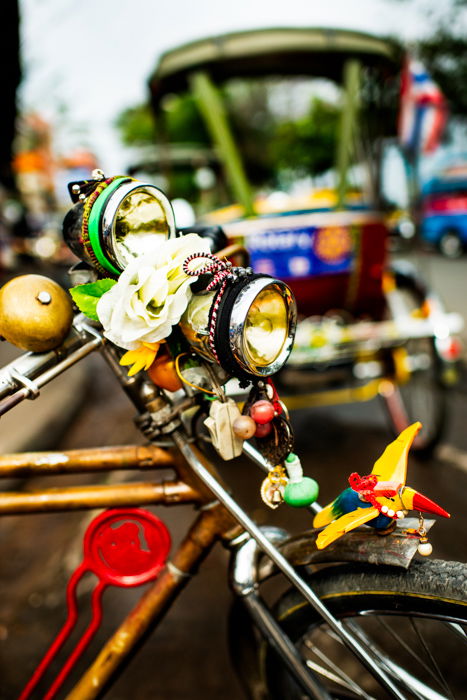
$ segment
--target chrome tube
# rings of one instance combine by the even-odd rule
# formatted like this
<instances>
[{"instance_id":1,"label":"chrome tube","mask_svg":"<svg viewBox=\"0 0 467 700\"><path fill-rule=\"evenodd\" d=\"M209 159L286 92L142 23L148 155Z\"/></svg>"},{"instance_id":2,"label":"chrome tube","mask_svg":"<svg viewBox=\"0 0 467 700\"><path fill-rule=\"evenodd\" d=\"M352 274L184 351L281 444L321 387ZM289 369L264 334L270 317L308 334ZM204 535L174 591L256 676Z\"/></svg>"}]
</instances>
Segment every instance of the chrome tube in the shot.
<instances>
[{"instance_id":1,"label":"chrome tube","mask_svg":"<svg viewBox=\"0 0 467 700\"><path fill-rule=\"evenodd\" d=\"M268 539L257 525L227 492L210 472L204 466L198 458L183 434L175 430L172 436L175 443L195 473L250 535L296 588L344 643L351 652L355 654L378 681L395 698L399 700L405 700L405 696L397 688L386 672L382 670L370 648L366 648L351 635L344 626L328 609L305 581L288 561Z\"/></svg>"},{"instance_id":2,"label":"chrome tube","mask_svg":"<svg viewBox=\"0 0 467 700\"><path fill-rule=\"evenodd\" d=\"M331 700L332 697L313 674L307 668L304 664L301 656L288 636L284 634L279 625L256 593L251 593L243 598L243 602L259 631L280 656L304 691L312 697L318 700Z\"/></svg>"},{"instance_id":3,"label":"chrome tube","mask_svg":"<svg viewBox=\"0 0 467 700\"><path fill-rule=\"evenodd\" d=\"M256 591L257 583L258 559L261 551L257 544L251 537L235 549L231 560L230 579L230 584L236 595L240 597L254 623L267 641L280 655L305 692L310 693L319 700L330 700L331 697L316 677L309 672L295 646L279 625ZM287 539L288 533L284 530L272 527L262 527L262 531L271 543L279 545Z\"/></svg>"},{"instance_id":4,"label":"chrome tube","mask_svg":"<svg viewBox=\"0 0 467 700\"><path fill-rule=\"evenodd\" d=\"M84 316L80 315L75 319L73 328L63 344L52 351L41 353L28 352L15 359L0 370L0 400L0 416L25 399L34 399L39 395L41 387L45 385L99 347L103 345L104 340L102 334L84 321Z\"/></svg>"}]
</instances>

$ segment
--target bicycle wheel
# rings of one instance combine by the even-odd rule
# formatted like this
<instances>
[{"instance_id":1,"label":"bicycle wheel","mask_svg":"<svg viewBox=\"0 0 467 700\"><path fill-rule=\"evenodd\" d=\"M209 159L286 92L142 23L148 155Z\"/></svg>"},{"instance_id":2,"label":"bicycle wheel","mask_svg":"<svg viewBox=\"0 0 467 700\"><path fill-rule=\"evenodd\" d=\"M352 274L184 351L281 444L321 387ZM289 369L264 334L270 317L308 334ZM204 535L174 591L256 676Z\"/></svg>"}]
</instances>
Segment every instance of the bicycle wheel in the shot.
<instances>
[{"instance_id":1,"label":"bicycle wheel","mask_svg":"<svg viewBox=\"0 0 467 700\"><path fill-rule=\"evenodd\" d=\"M420 421L423 426L413 443L412 450L421 456L429 456L442 437L447 419L447 389L443 380L443 363L437 352L433 338L409 339L404 345L392 351L392 359L395 375L403 378L388 385L387 390L381 393L392 429L396 435L415 421ZM417 289L412 280L396 275L396 284L400 302L405 308L407 315L418 315L424 299L423 292Z\"/></svg>"},{"instance_id":2,"label":"bicycle wheel","mask_svg":"<svg viewBox=\"0 0 467 700\"><path fill-rule=\"evenodd\" d=\"M388 673L407 699L439 700L466 697L467 671L465 664L460 661L467 639L467 566L457 562L427 561L414 561L408 571L392 567L373 567L369 565L345 565L327 568L309 578L309 582L329 608L355 636L365 640L375 652L382 668ZM316 674L333 698L371 698L381 700L390 696L294 589L285 594L277 605L276 616L284 630L298 648L311 672ZM269 697L275 699L300 700L307 697L268 645L259 655L264 659L263 674Z\"/></svg>"}]
</instances>

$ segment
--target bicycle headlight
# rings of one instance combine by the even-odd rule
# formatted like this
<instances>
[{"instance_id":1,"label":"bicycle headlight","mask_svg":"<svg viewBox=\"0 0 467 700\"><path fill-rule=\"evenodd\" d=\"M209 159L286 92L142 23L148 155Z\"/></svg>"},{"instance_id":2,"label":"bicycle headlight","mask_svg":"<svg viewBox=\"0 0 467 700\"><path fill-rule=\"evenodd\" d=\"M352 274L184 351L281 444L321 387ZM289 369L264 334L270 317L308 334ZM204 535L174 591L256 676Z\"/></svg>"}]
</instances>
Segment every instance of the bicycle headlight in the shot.
<instances>
[{"instance_id":1,"label":"bicycle headlight","mask_svg":"<svg viewBox=\"0 0 467 700\"><path fill-rule=\"evenodd\" d=\"M226 289L218 305L216 303L216 292L199 292L193 296L180 323L181 329L192 347L205 358L216 361L230 374L241 378L264 377L274 374L284 365L291 351L295 335L297 315L295 298L287 285L279 280L262 275L251 275L237 280ZM214 312L216 319L214 329L211 320Z\"/></svg>"},{"instance_id":2,"label":"bicycle headlight","mask_svg":"<svg viewBox=\"0 0 467 700\"><path fill-rule=\"evenodd\" d=\"M136 181L125 177L117 177L112 179L83 183L71 183L71 193L80 200L65 218L63 230L65 240L71 249L77 256L91 264L103 274L119 275L136 255L150 252L157 247L161 239L174 237L176 233L173 211L169 201L163 192L153 185ZM83 190L80 194L80 184Z\"/></svg>"}]
</instances>

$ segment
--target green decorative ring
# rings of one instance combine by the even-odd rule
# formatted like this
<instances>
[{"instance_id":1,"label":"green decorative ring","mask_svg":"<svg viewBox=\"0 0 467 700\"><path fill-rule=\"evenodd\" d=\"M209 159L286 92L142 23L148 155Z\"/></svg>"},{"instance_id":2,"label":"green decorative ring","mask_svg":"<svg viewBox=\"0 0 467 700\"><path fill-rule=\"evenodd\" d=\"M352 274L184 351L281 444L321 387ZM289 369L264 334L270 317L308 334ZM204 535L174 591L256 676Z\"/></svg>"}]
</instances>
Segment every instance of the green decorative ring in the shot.
<instances>
[{"instance_id":1,"label":"green decorative ring","mask_svg":"<svg viewBox=\"0 0 467 700\"><path fill-rule=\"evenodd\" d=\"M105 269L118 276L121 272L108 260L102 247L99 234L99 224L103 210L111 194L123 183L133 178L121 176L117 178L104 189L97 198L92 207L89 217L88 226L89 240L92 248L98 261Z\"/></svg>"}]
</instances>

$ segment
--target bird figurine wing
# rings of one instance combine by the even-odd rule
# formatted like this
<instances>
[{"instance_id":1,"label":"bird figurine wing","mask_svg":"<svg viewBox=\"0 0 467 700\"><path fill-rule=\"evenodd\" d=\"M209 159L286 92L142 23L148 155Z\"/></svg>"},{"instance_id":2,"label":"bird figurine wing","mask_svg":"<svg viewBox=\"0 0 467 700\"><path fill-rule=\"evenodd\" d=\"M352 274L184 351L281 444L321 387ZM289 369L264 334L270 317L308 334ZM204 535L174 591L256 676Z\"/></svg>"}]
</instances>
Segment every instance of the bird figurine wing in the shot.
<instances>
[{"instance_id":1,"label":"bird figurine wing","mask_svg":"<svg viewBox=\"0 0 467 700\"><path fill-rule=\"evenodd\" d=\"M316 545L318 549L322 549L346 533L355 528L366 523L379 515L378 509L373 506L369 507L359 508L343 515L329 524L318 536L316 540Z\"/></svg>"},{"instance_id":2,"label":"bird figurine wing","mask_svg":"<svg viewBox=\"0 0 467 700\"><path fill-rule=\"evenodd\" d=\"M379 459L375 462L372 473L377 476L379 481L395 482L405 486L406 478L408 454L414 439L423 425L417 421L401 432L397 439L392 442L388 445Z\"/></svg>"},{"instance_id":3,"label":"bird figurine wing","mask_svg":"<svg viewBox=\"0 0 467 700\"><path fill-rule=\"evenodd\" d=\"M327 525L333 521L343 513L336 507L336 501L333 501L316 513L313 520L313 527L318 529L323 527Z\"/></svg>"}]
</instances>

